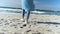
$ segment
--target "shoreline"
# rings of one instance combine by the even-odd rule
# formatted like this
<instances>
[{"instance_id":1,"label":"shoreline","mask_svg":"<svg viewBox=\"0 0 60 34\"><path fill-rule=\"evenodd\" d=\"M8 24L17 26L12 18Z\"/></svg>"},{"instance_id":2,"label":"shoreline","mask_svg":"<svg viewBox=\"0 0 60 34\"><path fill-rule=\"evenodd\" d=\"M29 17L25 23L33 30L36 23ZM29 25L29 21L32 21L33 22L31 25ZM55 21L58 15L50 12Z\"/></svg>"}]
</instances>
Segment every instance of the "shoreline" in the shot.
<instances>
[{"instance_id":1,"label":"shoreline","mask_svg":"<svg viewBox=\"0 0 60 34\"><path fill-rule=\"evenodd\" d=\"M56 15L45 15L35 14L31 14L29 20L30 21L34 21L45 22L55 22L59 23L60 21L59 17L60 19L60 16ZM22 15L20 14L22 13L11 13L9 14L0 14L1 15L0 19L1 18L4 16L9 16L14 17L14 15L19 16L21 17L17 17L20 18L21 18Z\"/></svg>"}]
</instances>

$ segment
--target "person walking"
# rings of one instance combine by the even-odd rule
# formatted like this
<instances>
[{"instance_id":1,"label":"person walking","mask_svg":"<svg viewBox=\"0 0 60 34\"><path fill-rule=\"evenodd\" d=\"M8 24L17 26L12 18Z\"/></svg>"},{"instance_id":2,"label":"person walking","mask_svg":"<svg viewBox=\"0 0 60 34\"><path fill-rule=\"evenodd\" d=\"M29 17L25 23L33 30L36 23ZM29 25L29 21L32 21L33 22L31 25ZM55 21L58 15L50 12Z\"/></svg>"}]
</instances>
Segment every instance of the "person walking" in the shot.
<instances>
[{"instance_id":1,"label":"person walking","mask_svg":"<svg viewBox=\"0 0 60 34\"><path fill-rule=\"evenodd\" d=\"M22 0L22 19L20 20L24 21L25 24L28 24L28 20L30 16L30 11L33 11L35 7L33 1L34 0ZM25 15L25 10L26 12L26 18Z\"/></svg>"}]
</instances>

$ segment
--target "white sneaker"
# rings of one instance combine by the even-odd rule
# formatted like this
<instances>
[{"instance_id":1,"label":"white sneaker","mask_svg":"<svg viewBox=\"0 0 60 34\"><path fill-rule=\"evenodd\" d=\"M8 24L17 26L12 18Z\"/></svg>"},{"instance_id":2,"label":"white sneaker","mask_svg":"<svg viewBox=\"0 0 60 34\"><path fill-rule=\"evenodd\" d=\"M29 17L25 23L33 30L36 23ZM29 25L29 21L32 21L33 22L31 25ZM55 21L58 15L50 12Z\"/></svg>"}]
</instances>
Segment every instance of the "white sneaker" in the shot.
<instances>
[{"instance_id":1,"label":"white sneaker","mask_svg":"<svg viewBox=\"0 0 60 34\"><path fill-rule=\"evenodd\" d=\"M21 22L25 22L25 20L23 19L21 19Z\"/></svg>"}]
</instances>

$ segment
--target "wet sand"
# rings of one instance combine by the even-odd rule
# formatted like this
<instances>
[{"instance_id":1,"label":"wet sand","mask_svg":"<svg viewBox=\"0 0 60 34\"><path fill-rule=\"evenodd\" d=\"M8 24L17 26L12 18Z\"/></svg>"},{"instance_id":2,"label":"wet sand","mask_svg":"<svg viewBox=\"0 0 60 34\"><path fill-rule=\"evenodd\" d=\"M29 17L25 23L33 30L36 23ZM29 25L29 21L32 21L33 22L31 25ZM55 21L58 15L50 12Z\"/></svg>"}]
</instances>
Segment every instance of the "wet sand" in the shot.
<instances>
[{"instance_id":1,"label":"wet sand","mask_svg":"<svg viewBox=\"0 0 60 34\"><path fill-rule=\"evenodd\" d=\"M0 34L60 34L60 22L59 24L60 20L60 18L59 20L60 16L52 15L38 15L32 14L30 15L29 24L26 25L28 26L21 28L20 27L22 24L23 23L25 22L21 22L20 18L21 20L21 14L16 14L18 13L15 14L0 14Z\"/></svg>"}]
</instances>

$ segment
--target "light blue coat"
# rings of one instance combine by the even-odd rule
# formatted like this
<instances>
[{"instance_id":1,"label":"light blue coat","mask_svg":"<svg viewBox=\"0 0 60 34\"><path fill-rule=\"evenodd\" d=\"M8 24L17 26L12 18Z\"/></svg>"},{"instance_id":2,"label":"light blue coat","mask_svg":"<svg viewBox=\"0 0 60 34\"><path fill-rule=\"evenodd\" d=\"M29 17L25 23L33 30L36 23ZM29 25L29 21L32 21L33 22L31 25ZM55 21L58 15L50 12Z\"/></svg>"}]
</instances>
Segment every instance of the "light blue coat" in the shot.
<instances>
[{"instance_id":1,"label":"light blue coat","mask_svg":"<svg viewBox=\"0 0 60 34\"><path fill-rule=\"evenodd\" d=\"M30 10L34 10L34 6L35 8L33 1L34 0L22 0L22 9L28 10L32 11Z\"/></svg>"}]
</instances>

